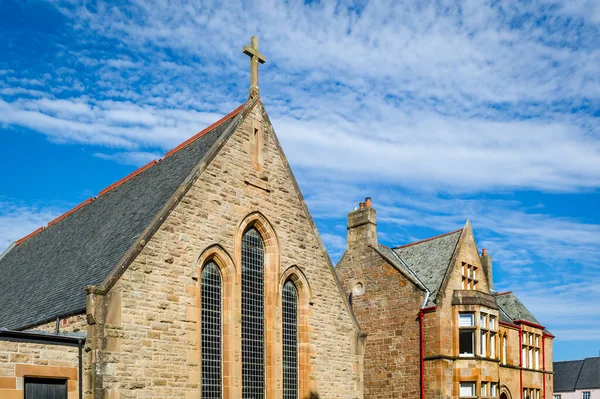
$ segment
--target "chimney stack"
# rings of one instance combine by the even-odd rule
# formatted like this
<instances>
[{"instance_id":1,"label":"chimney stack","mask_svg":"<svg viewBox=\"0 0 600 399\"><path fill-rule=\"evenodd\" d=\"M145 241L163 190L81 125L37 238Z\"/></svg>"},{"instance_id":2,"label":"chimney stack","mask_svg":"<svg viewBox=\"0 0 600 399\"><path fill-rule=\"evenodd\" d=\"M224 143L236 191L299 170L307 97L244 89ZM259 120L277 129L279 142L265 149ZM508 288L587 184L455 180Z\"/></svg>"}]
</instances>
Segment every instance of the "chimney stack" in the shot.
<instances>
[{"instance_id":1,"label":"chimney stack","mask_svg":"<svg viewBox=\"0 0 600 399\"><path fill-rule=\"evenodd\" d=\"M487 249L483 248L480 257L481 262L482 266L485 270L487 277L488 287L490 291L493 290L493 286L492 263L492 258L488 253Z\"/></svg>"},{"instance_id":2,"label":"chimney stack","mask_svg":"<svg viewBox=\"0 0 600 399\"><path fill-rule=\"evenodd\" d=\"M348 214L348 225L347 248L348 251L358 248L370 245L373 246L377 246L376 217L376 212L372 205L371 197L366 197L364 202L359 202L359 209L353 211Z\"/></svg>"}]
</instances>

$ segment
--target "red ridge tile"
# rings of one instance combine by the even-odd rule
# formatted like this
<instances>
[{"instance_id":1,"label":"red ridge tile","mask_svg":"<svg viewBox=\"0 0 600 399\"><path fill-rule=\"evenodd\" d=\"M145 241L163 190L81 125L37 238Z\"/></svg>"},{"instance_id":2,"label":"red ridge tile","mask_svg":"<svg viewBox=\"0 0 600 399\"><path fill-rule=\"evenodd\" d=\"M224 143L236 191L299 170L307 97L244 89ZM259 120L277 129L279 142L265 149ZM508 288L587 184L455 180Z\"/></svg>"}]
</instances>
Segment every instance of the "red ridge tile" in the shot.
<instances>
[{"instance_id":1,"label":"red ridge tile","mask_svg":"<svg viewBox=\"0 0 600 399\"><path fill-rule=\"evenodd\" d=\"M164 158L166 158L180 150L189 144L213 129L220 125L227 120L238 114L242 110L245 103L237 108L233 111L216 122L209 126L190 138L179 145L165 154Z\"/></svg>"},{"instance_id":2,"label":"red ridge tile","mask_svg":"<svg viewBox=\"0 0 600 399\"><path fill-rule=\"evenodd\" d=\"M443 237L449 235L462 231L463 230L462 228L457 230L429 238L418 241L393 248L394 249L398 249L405 248L411 246L429 241Z\"/></svg>"},{"instance_id":3,"label":"red ridge tile","mask_svg":"<svg viewBox=\"0 0 600 399\"><path fill-rule=\"evenodd\" d=\"M15 242L15 246L17 246L31 237L37 234L46 228L42 226L33 232L24 237L20 239Z\"/></svg>"}]
</instances>

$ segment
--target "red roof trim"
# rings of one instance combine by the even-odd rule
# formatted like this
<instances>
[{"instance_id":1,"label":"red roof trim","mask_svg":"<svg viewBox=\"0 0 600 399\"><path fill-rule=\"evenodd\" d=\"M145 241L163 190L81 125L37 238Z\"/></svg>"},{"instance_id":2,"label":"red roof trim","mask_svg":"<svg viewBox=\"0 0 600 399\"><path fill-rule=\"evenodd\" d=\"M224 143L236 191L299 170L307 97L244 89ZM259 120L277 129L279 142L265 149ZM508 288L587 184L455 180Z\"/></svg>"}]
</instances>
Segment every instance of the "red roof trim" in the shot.
<instances>
[{"instance_id":1,"label":"red roof trim","mask_svg":"<svg viewBox=\"0 0 600 399\"><path fill-rule=\"evenodd\" d=\"M500 320L499 324L508 327L515 329L520 329L519 326L518 326L514 324L501 321Z\"/></svg>"},{"instance_id":2,"label":"red roof trim","mask_svg":"<svg viewBox=\"0 0 600 399\"><path fill-rule=\"evenodd\" d=\"M205 134L209 131L212 130L223 123L225 121L231 118L239 113L243 109L245 102L233 111L216 122L209 126L190 138L179 145L165 154L164 158L166 158L180 150L189 144Z\"/></svg>"},{"instance_id":3,"label":"red roof trim","mask_svg":"<svg viewBox=\"0 0 600 399\"><path fill-rule=\"evenodd\" d=\"M534 328L543 329L541 330L545 329L545 327L541 325L537 324L524 320L514 320L514 323L517 324L523 324Z\"/></svg>"},{"instance_id":4,"label":"red roof trim","mask_svg":"<svg viewBox=\"0 0 600 399\"><path fill-rule=\"evenodd\" d=\"M552 339L556 337L552 334L547 332L548 333L543 333L543 335L542 333L543 337L547 337Z\"/></svg>"},{"instance_id":5,"label":"red roof trim","mask_svg":"<svg viewBox=\"0 0 600 399\"><path fill-rule=\"evenodd\" d=\"M21 243L25 241L29 238L37 234L45 229L45 227L41 227L24 237L16 241L15 244L17 246L21 244Z\"/></svg>"},{"instance_id":6,"label":"red roof trim","mask_svg":"<svg viewBox=\"0 0 600 399\"><path fill-rule=\"evenodd\" d=\"M116 182L107 187L99 192L98 197L101 196L106 193L119 186L129 180L138 175L142 172L159 162L156 160L154 160L149 163L145 165L128 175Z\"/></svg>"},{"instance_id":7,"label":"red roof trim","mask_svg":"<svg viewBox=\"0 0 600 399\"><path fill-rule=\"evenodd\" d=\"M399 249L404 248L422 243L436 239L440 238L459 232L463 230L462 228L460 229L446 233L440 235L425 239L411 243L400 246L394 247L391 249Z\"/></svg>"},{"instance_id":8,"label":"red roof trim","mask_svg":"<svg viewBox=\"0 0 600 399\"><path fill-rule=\"evenodd\" d=\"M78 205L55 219L48 223L48 227L52 225L66 217L73 213L87 204L93 201L96 198L88 198L88 199Z\"/></svg>"},{"instance_id":9,"label":"red roof trim","mask_svg":"<svg viewBox=\"0 0 600 399\"><path fill-rule=\"evenodd\" d=\"M49 227L54 224L70 215L92 201L131 179L159 162L160 161L154 160L100 191L97 197L88 199L67 212L48 223L47 227ZM243 103L230 113L193 136L173 149L166 153L165 158L175 153L213 129L235 116L241 111L246 103ZM16 241L15 241L16 247L26 240L40 232L46 228L43 226L26 236Z\"/></svg>"},{"instance_id":10,"label":"red roof trim","mask_svg":"<svg viewBox=\"0 0 600 399\"><path fill-rule=\"evenodd\" d=\"M497 293L496 296L500 296L512 294L512 291L506 291L508 292Z\"/></svg>"}]
</instances>

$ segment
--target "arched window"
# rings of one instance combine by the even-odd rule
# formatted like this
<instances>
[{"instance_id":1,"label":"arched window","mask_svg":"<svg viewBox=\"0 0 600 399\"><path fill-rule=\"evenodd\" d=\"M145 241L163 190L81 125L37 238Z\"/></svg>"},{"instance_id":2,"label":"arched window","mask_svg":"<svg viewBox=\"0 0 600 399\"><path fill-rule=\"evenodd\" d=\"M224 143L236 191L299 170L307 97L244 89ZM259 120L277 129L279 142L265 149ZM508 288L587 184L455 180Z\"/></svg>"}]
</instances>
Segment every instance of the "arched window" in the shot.
<instances>
[{"instance_id":1,"label":"arched window","mask_svg":"<svg viewBox=\"0 0 600 399\"><path fill-rule=\"evenodd\" d=\"M262 237L256 229L252 227L243 234L241 255L242 271L242 399L263 399L265 394L265 367L264 306L264 243Z\"/></svg>"},{"instance_id":2,"label":"arched window","mask_svg":"<svg viewBox=\"0 0 600 399\"><path fill-rule=\"evenodd\" d=\"M202 271L201 278L201 332L202 340L201 344L202 358L201 364L202 370L202 398L219 399L222 397L222 282L221 274L217 265L212 260L206 264Z\"/></svg>"},{"instance_id":3,"label":"arched window","mask_svg":"<svg viewBox=\"0 0 600 399\"><path fill-rule=\"evenodd\" d=\"M502 364L505 365L507 364L507 341L506 334L503 335L502 346Z\"/></svg>"},{"instance_id":4,"label":"arched window","mask_svg":"<svg viewBox=\"0 0 600 399\"><path fill-rule=\"evenodd\" d=\"M293 282L289 280L284 284L282 298L282 316L283 324L282 328L283 338L283 399L298 399L298 304L298 295L296 287Z\"/></svg>"}]
</instances>

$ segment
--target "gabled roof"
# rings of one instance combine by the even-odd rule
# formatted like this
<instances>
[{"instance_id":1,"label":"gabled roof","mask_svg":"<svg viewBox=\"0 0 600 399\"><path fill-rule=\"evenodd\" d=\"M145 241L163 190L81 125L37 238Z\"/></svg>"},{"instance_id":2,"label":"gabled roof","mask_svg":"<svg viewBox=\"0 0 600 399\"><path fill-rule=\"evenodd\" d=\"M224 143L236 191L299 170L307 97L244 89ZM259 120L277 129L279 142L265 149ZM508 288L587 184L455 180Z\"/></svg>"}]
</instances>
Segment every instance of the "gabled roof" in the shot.
<instances>
[{"instance_id":1,"label":"gabled roof","mask_svg":"<svg viewBox=\"0 0 600 399\"><path fill-rule=\"evenodd\" d=\"M522 320L539 325L540 323L518 298L511 292L495 294L496 302L501 309L503 311L511 318L511 322Z\"/></svg>"},{"instance_id":2,"label":"gabled roof","mask_svg":"<svg viewBox=\"0 0 600 399\"><path fill-rule=\"evenodd\" d=\"M554 392L566 392L578 390L593 389L600 389L600 357L591 357L584 360L565 361L553 363L554 377Z\"/></svg>"},{"instance_id":3,"label":"gabled roof","mask_svg":"<svg viewBox=\"0 0 600 399\"><path fill-rule=\"evenodd\" d=\"M462 229L431 238L391 249L417 277L427 288L430 292L429 302L424 306L430 306L435 303L435 299L438 293L462 232Z\"/></svg>"},{"instance_id":4,"label":"gabled roof","mask_svg":"<svg viewBox=\"0 0 600 399\"><path fill-rule=\"evenodd\" d=\"M115 184L102 191L96 199L90 200L52 222L44 229L40 229L21 240L0 259L0 327L17 330L47 322L55 318L85 311L86 303L85 286L101 284L130 249L159 212L176 192L217 141L241 110L241 106L233 112L168 153L161 161L152 163L135 172L126 179Z\"/></svg>"}]
</instances>

